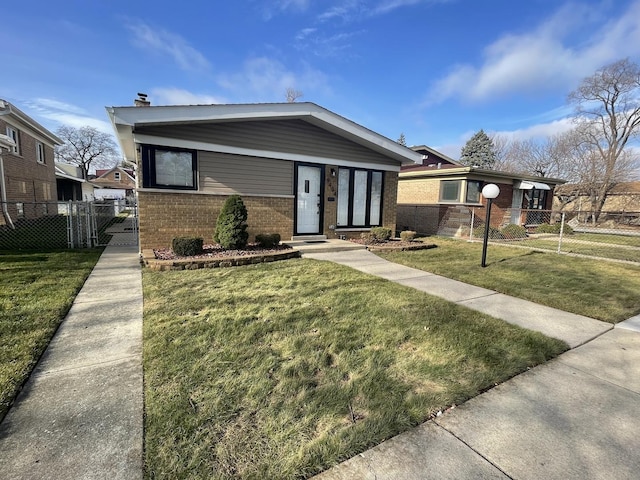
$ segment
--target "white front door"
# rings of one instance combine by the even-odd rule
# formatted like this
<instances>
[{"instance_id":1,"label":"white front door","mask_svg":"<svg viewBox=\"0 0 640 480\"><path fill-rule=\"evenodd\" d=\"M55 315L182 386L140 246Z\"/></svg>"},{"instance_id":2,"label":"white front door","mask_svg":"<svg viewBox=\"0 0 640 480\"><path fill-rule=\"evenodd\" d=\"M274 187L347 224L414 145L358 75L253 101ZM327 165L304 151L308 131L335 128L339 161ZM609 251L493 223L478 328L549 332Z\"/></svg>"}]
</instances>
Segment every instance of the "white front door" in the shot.
<instances>
[{"instance_id":1,"label":"white front door","mask_svg":"<svg viewBox=\"0 0 640 480\"><path fill-rule=\"evenodd\" d=\"M514 189L513 192L511 212L511 216L510 223L518 225L522 224L521 223L521 216L523 196L523 191L519 189Z\"/></svg>"},{"instance_id":2,"label":"white front door","mask_svg":"<svg viewBox=\"0 0 640 480\"><path fill-rule=\"evenodd\" d=\"M296 211L296 234L317 234L321 233L321 229L320 225L322 204L321 191L321 167L298 165L297 170Z\"/></svg>"}]
</instances>

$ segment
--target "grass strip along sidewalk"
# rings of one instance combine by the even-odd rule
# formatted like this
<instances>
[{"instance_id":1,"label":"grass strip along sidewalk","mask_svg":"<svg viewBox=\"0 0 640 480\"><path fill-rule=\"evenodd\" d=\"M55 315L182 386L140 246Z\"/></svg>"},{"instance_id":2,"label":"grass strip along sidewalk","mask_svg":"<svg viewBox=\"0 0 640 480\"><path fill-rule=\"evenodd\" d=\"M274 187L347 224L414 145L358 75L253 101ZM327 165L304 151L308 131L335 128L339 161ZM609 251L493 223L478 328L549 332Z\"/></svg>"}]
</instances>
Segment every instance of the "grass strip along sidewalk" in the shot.
<instances>
[{"instance_id":1,"label":"grass strip along sidewalk","mask_svg":"<svg viewBox=\"0 0 640 480\"><path fill-rule=\"evenodd\" d=\"M567 349L566 344L411 289L335 264L304 259L228 269L169 272L144 271L145 456L147 478L225 479L230 478L307 478L424 421L439 410L461 402Z\"/></svg>"},{"instance_id":2,"label":"grass strip along sidewalk","mask_svg":"<svg viewBox=\"0 0 640 480\"><path fill-rule=\"evenodd\" d=\"M496 291L505 294L573 313L613 323L620 322L640 313L640 267L636 266L534 251L492 245L487 246L487 268L480 267L482 244L430 236L427 241L438 246L434 249L418 251L379 253L381 257L390 261Z\"/></svg>"},{"instance_id":3,"label":"grass strip along sidewalk","mask_svg":"<svg viewBox=\"0 0 640 480\"><path fill-rule=\"evenodd\" d=\"M0 419L3 418L15 396L33 369L59 325L66 315L81 287L100 257L102 250L67 250L55 252L38 252L10 251L0 252Z\"/></svg>"}]
</instances>

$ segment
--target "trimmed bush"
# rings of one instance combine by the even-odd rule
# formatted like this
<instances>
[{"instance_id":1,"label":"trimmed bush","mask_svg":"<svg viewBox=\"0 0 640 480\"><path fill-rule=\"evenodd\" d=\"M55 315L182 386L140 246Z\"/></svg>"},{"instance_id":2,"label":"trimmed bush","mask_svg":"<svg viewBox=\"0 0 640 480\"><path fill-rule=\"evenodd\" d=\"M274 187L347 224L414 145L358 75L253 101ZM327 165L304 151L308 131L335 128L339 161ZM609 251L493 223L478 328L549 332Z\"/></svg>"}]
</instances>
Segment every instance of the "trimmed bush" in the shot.
<instances>
[{"instance_id":1,"label":"trimmed bush","mask_svg":"<svg viewBox=\"0 0 640 480\"><path fill-rule=\"evenodd\" d=\"M273 248L279 245L281 238L280 234L276 233L270 234L260 234L256 235L256 241L258 245L264 248Z\"/></svg>"},{"instance_id":2,"label":"trimmed bush","mask_svg":"<svg viewBox=\"0 0 640 480\"><path fill-rule=\"evenodd\" d=\"M504 239L505 237L501 231L494 227L490 227L489 232L489 239ZM475 237L484 238L484 234L485 228L483 224L482 226L475 228L473 232Z\"/></svg>"},{"instance_id":3,"label":"trimmed bush","mask_svg":"<svg viewBox=\"0 0 640 480\"><path fill-rule=\"evenodd\" d=\"M375 240L380 241L382 242L387 241L391 238L392 234L392 230L388 228L384 227L372 227L370 233L374 236Z\"/></svg>"},{"instance_id":4,"label":"trimmed bush","mask_svg":"<svg viewBox=\"0 0 640 480\"><path fill-rule=\"evenodd\" d=\"M371 244L376 243L376 239L375 235L371 232L364 232L360 234L360 237L363 241L363 243L368 245Z\"/></svg>"},{"instance_id":5,"label":"trimmed bush","mask_svg":"<svg viewBox=\"0 0 640 480\"><path fill-rule=\"evenodd\" d=\"M414 240L416 236L416 232L414 231L407 230L401 232L400 235L401 240L406 242L410 242Z\"/></svg>"},{"instance_id":6,"label":"trimmed bush","mask_svg":"<svg viewBox=\"0 0 640 480\"><path fill-rule=\"evenodd\" d=\"M221 245L224 249L241 249L246 247L248 239L247 226L246 222L248 215L246 207L239 195L231 195L225 202L217 219L214 237L214 241Z\"/></svg>"},{"instance_id":7,"label":"trimmed bush","mask_svg":"<svg viewBox=\"0 0 640 480\"><path fill-rule=\"evenodd\" d=\"M536 228L535 233L541 233L560 234L561 224L562 223L558 222L557 223L551 224L546 223L538 225ZM573 228L565 222L563 233L569 235L574 233Z\"/></svg>"},{"instance_id":8,"label":"trimmed bush","mask_svg":"<svg viewBox=\"0 0 640 480\"><path fill-rule=\"evenodd\" d=\"M172 240L172 248L174 253L179 256L193 256L202 253L203 249L203 239L194 237L177 237Z\"/></svg>"},{"instance_id":9,"label":"trimmed bush","mask_svg":"<svg viewBox=\"0 0 640 480\"><path fill-rule=\"evenodd\" d=\"M508 239L519 239L527 237L527 232L525 227L520 225L513 224L509 224L501 229L502 234Z\"/></svg>"}]
</instances>

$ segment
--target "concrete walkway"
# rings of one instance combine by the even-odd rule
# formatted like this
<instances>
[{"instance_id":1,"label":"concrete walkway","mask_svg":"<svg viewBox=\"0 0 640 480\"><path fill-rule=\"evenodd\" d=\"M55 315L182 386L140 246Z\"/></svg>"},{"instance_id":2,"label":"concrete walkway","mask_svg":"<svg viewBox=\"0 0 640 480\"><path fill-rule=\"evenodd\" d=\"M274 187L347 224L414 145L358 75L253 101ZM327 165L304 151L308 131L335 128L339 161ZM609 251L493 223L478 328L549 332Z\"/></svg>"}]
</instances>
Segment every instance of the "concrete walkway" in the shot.
<instances>
[{"instance_id":1,"label":"concrete walkway","mask_svg":"<svg viewBox=\"0 0 640 480\"><path fill-rule=\"evenodd\" d=\"M524 373L414 429L391 439L315 477L319 480L373 479L377 480L396 479L627 479L638 478L640 470L639 440L640 422L640 315L618 325L620 328L585 317L560 311L388 262L367 251L308 254L304 257L332 261L412 287L519 325L566 341L573 349L553 360Z\"/></svg>"},{"instance_id":2,"label":"concrete walkway","mask_svg":"<svg viewBox=\"0 0 640 480\"><path fill-rule=\"evenodd\" d=\"M75 300L73 305L30 378L0 426L0 479L122 479L133 480L142 478L143 420L142 333L142 296L141 273L137 246L115 246L126 242L131 236L120 224L116 233Z\"/></svg>"}]
</instances>

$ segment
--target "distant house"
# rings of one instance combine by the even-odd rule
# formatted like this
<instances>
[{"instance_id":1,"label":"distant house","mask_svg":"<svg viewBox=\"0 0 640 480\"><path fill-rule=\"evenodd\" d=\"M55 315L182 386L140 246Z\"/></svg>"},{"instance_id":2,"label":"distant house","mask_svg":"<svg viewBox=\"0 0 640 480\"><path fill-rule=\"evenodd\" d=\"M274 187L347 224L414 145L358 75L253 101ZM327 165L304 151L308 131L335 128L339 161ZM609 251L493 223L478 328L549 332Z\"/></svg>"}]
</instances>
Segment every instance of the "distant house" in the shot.
<instances>
[{"instance_id":1,"label":"distant house","mask_svg":"<svg viewBox=\"0 0 640 480\"><path fill-rule=\"evenodd\" d=\"M423 155L422 164L411 166L403 166L399 175L398 192L398 217L397 221L399 228L411 227L415 224L416 206L429 206L429 209L421 209L423 227L421 233L433 234L438 233L448 233L457 234L460 223L457 219L468 217L471 208L475 208L483 216L483 211L486 201L481 194L482 189L486 184L495 183L500 189L500 195L493 201L492 225L498 226L510 223L521 225L540 223L540 216L535 211L552 209L554 187L566 183L561 179L537 177L465 166L441 153L425 146L411 147ZM457 225L453 232L448 225L446 216L454 218L452 222Z\"/></svg>"},{"instance_id":2,"label":"distant house","mask_svg":"<svg viewBox=\"0 0 640 480\"><path fill-rule=\"evenodd\" d=\"M74 165L59 163L55 163L55 169L58 197L58 201L90 201L94 200L94 186L82 177L82 170L78 167Z\"/></svg>"},{"instance_id":3,"label":"distant house","mask_svg":"<svg viewBox=\"0 0 640 480\"><path fill-rule=\"evenodd\" d=\"M398 175L401 165L412 164L422 158L419 154L387 138L315 104L301 103L114 107L107 110L126 159L138 163L138 193L140 245L142 249L169 246L175 236L202 236L208 243L212 240L216 219L226 198L233 194L240 194L248 210L248 232L251 240L259 233L279 233L284 241L293 237L310 240L355 236L378 225L395 229Z\"/></svg>"},{"instance_id":4,"label":"distant house","mask_svg":"<svg viewBox=\"0 0 640 480\"><path fill-rule=\"evenodd\" d=\"M631 216L637 225L640 215L640 181L635 181L631 182L621 182L615 185L608 194L602 209L601 219L606 220L610 217L621 216L622 221L631 214L636 214ZM555 192L554 207L568 213L580 212L588 216L591 212L592 208L591 200L587 191L582 185L576 184L566 184L557 188Z\"/></svg>"},{"instance_id":5,"label":"distant house","mask_svg":"<svg viewBox=\"0 0 640 480\"><path fill-rule=\"evenodd\" d=\"M127 169L117 166L109 169L96 170L95 177L92 177L90 181L95 188L94 195L96 199L123 199L133 197L136 186L135 173L133 169Z\"/></svg>"},{"instance_id":6,"label":"distant house","mask_svg":"<svg viewBox=\"0 0 640 480\"><path fill-rule=\"evenodd\" d=\"M9 137L12 144L8 151L4 148L0 155L0 203L2 203L2 215L0 215L0 224L10 224L18 218L33 218L56 213L57 190L54 160L54 147L63 143L60 139L8 101L0 99L0 133Z\"/></svg>"}]
</instances>

